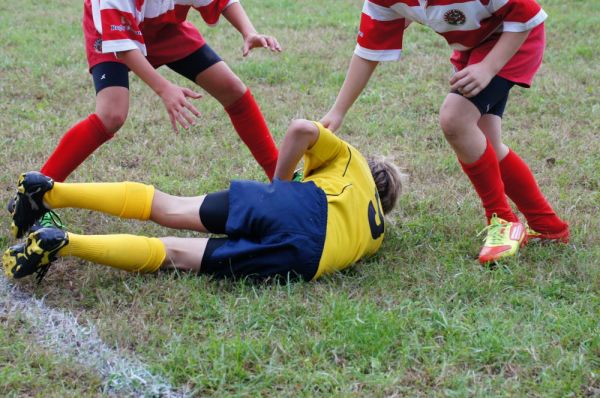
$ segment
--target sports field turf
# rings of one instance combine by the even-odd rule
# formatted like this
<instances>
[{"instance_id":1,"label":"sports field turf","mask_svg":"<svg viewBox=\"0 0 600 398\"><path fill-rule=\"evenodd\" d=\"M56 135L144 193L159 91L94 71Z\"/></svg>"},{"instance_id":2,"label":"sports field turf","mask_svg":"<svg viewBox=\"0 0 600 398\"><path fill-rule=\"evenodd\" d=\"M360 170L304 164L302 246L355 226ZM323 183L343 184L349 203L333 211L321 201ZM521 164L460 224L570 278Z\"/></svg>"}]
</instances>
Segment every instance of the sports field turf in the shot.
<instances>
[{"instance_id":1,"label":"sports field turf","mask_svg":"<svg viewBox=\"0 0 600 398\"><path fill-rule=\"evenodd\" d=\"M600 75L598 45L600 1L541 1L549 16L547 23L548 46L544 64L531 90L513 89L504 121L506 142L526 159L555 209L571 224L572 240L568 246L526 246L519 256L490 271L476 262L484 221L479 201L437 126L437 112L447 90L449 51L443 39L421 26L411 26L405 37L404 61L382 65L338 133L365 153L390 154L412 176L398 209L389 219L385 243L378 254L348 271L313 283L253 285L178 274L133 275L79 261L58 261L39 287L30 279L17 282L20 293L16 299L0 275L0 396L95 396L152 393L151 380L137 381L133 375L103 373L90 357L99 352L78 355L59 334L43 333L46 326L24 313L34 306L52 319L75 318L82 331L94 330L107 353L143 367L171 388L163 392L199 396L355 396L600 397ZM94 90L86 68L80 24L81 1L56 0L51 2L0 2L0 204L8 201L19 173L39 168L66 129L94 110ZM335 99L351 55L360 14L361 0L244 0L245 7L259 31L277 36L286 51L278 56L260 50L242 60L240 36L226 22L208 29L195 14L193 18L209 42L253 91L278 142L291 118L320 118ZM233 130L219 103L207 96L196 104L203 114L199 126L175 136L161 101L138 78L132 78L130 117L120 132L77 170L69 181L142 181L174 194L191 195L226 188L230 178L264 179L263 174ZM127 222L85 211L65 210L60 213L72 232L94 234L122 232L162 236L172 232L146 223ZM8 214L2 212L1 249L11 245ZM163 68L165 77L191 88L186 80ZM44 300L22 304L30 295Z\"/></svg>"}]
</instances>

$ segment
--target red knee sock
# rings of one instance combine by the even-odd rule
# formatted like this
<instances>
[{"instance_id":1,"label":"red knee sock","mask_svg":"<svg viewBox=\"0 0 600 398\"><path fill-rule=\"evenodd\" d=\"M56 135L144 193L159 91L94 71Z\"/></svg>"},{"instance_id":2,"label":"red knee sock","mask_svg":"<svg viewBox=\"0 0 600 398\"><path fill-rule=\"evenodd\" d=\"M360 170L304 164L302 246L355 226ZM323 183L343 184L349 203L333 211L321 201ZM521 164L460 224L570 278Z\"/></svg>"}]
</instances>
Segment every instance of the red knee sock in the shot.
<instances>
[{"instance_id":1,"label":"red knee sock","mask_svg":"<svg viewBox=\"0 0 600 398\"><path fill-rule=\"evenodd\" d=\"M557 216L554 211L541 192L529 167L514 151L510 150L508 154L499 164L500 170L506 193L524 215L530 227L538 232L547 233L558 233L563 231L568 225L559 218Z\"/></svg>"},{"instance_id":2,"label":"red knee sock","mask_svg":"<svg viewBox=\"0 0 600 398\"><path fill-rule=\"evenodd\" d=\"M109 133L102 122L96 114L91 114L85 119L76 124L66 132L55 149L41 169L42 173L49 176L55 180L61 182L65 180L71 172L77 168L82 162L102 144L113 137L113 134Z\"/></svg>"},{"instance_id":3,"label":"red knee sock","mask_svg":"<svg viewBox=\"0 0 600 398\"><path fill-rule=\"evenodd\" d=\"M254 99L249 88L242 97L225 109L229 115L235 129L242 140L248 147L254 157L262 168L263 168L269 179L273 178L278 155L277 148L258 105Z\"/></svg>"},{"instance_id":4,"label":"red knee sock","mask_svg":"<svg viewBox=\"0 0 600 398\"><path fill-rule=\"evenodd\" d=\"M488 140L486 149L480 159L473 163L465 164L459 160L460 164L472 183L483 204L488 222L494 213L499 217L509 222L518 221L518 217L513 212L505 196L504 187L500 173L498 162L493 148Z\"/></svg>"}]
</instances>

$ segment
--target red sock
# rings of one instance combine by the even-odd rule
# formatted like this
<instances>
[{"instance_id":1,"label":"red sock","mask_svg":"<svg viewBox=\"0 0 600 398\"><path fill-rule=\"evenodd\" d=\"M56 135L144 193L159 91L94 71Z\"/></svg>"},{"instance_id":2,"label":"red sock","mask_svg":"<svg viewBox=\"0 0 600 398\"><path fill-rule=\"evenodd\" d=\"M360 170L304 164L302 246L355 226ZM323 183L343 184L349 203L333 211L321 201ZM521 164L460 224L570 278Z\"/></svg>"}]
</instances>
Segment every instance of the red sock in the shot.
<instances>
[{"instance_id":1,"label":"red sock","mask_svg":"<svg viewBox=\"0 0 600 398\"><path fill-rule=\"evenodd\" d=\"M480 159L473 163L465 164L459 160L460 164L472 183L483 204L488 222L494 213L499 217L510 222L518 221L518 217L513 212L505 196L504 187L500 173L498 162L493 148L488 140L486 149Z\"/></svg>"},{"instance_id":2,"label":"red sock","mask_svg":"<svg viewBox=\"0 0 600 398\"><path fill-rule=\"evenodd\" d=\"M526 218L530 227L538 232L547 233L558 233L563 231L569 225L558 218L554 211L541 192L529 167L514 151L510 150L508 154L499 164L500 170L506 193Z\"/></svg>"},{"instance_id":3,"label":"red sock","mask_svg":"<svg viewBox=\"0 0 600 398\"><path fill-rule=\"evenodd\" d=\"M270 180L273 178L277 161L278 153L277 148L258 105L254 99L249 88L242 97L225 109L229 115L235 129L242 140L249 148L252 154L259 164L264 170Z\"/></svg>"},{"instance_id":4,"label":"red sock","mask_svg":"<svg viewBox=\"0 0 600 398\"><path fill-rule=\"evenodd\" d=\"M57 181L61 182L65 180L71 172L75 170L82 162L102 144L113 137L113 134L109 133L102 122L96 114L90 114L87 118L74 125L64 135L55 149L41 169L41 172Z\"/></svg>"},{"instance_id":5,"label":"red sock","mask_svg":"<svg viewBox=\"0 0 600 398\"><path fill-rule=\"evenodd\" d=\"M44 174L60 182L64 181L77 167L101 145L113 137L106 129L98 116L93 113L69 129L62 138L40 171Z\"/></svg>"}]
</instances>

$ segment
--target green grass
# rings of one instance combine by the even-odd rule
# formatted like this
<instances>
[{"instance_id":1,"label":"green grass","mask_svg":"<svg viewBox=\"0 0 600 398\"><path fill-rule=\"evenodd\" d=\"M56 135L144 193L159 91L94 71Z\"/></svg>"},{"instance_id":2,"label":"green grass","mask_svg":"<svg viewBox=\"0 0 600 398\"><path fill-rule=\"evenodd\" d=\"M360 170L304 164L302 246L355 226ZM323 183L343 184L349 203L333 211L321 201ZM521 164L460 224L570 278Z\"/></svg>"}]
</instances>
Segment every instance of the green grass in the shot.
<instances>
[{"instance_id":1,"label":"green grass","mask_svg":"<svg viewBox=\"0 0 600 398\"><path fill-rule=\"evenodd\" d=\"M480 267L475 259L481 241L475 235L484 225L479 202L437 126L437 111L448 89L449 52L442 39L423 27L411 26L406 35L403 61L382 65L347 118L340 134L366 153L391 155L410 172L411 180L396 212L391 215L382 251L348 271L311 284L254 285L183 275L135 276L74 260L58 262L40 287L27 280L18 284L51 306L75 313L82 324L91 321L109 346L129 350L172 384L203 396L369 396L592 397L600 395L600 224L598 220L600 175L599 58L596 50L600 3L546 0L548 45L544 64L531 90L514 89L505 116L505 141L526 159L555 209L571 224L572 242L567 246L527 246L519 257L492 271ZM0 132L0 204L8 200L19 172L39 168L65 130L94 109L94 92L86 67L80 23L81 3L62 0L40 8L39 2L25 0L16 7L0 4ZM329 109L343 80L354 42L362 1L305 1L245 0L244 5L259 30L276 35L286 50L279 56L259 51L242 60L240 36L226 23L208 29L196 15L192 17L210 43L253 91L278 142L292 117L319 118ZM197 103L203 114L198 127L174 136L159 99L136 78L132 78L130 117L121 131L73 174L71 181L139 180L171 193L189 195L225 188L230 178L264 179L263 174L239 140L216 100L205 98ZM37 347L17 315L0 320L0 394L35 396L101 396L99 376ZM149 224L121 221L85 211L61 211L72 232L99 233L123 232L163 235L173 233ZM160 71L171 80L190 88L190 83L165 68ZM13 243L8 234L9 218L3 217L2 246Z\"/></svg>"}]
</instances>

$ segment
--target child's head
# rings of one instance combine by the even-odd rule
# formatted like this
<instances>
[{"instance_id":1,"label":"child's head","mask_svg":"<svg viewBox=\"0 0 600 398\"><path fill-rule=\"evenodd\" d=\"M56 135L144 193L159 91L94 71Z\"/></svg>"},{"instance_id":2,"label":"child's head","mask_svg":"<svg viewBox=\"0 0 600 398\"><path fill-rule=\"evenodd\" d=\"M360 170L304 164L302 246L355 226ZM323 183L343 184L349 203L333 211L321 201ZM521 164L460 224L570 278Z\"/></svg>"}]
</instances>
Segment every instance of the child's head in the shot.
<instances>
[{"instance_id":1,"label":"child's head","mask_svg":"<svg viewBox=\"0 0 600 398\"><path fill-rule=\"evenodd\" d=\"M401 173L395 164L379 156L377 157L372 157L366 158L377 189L383 209L384 214L389 213L394 207L402 190L402 180L405 176Z\"/></svg>"}]
</instances>

